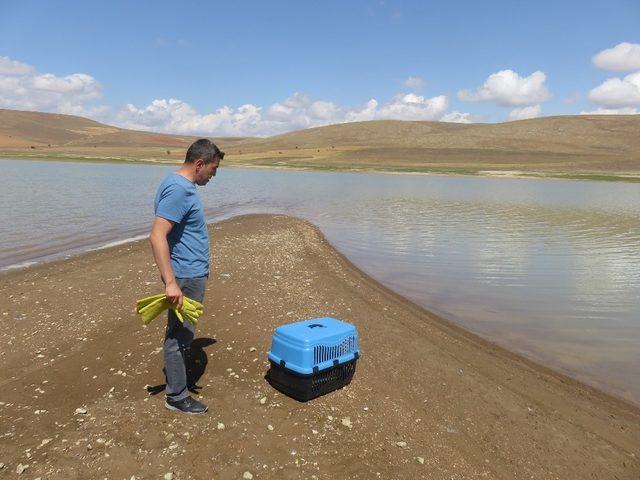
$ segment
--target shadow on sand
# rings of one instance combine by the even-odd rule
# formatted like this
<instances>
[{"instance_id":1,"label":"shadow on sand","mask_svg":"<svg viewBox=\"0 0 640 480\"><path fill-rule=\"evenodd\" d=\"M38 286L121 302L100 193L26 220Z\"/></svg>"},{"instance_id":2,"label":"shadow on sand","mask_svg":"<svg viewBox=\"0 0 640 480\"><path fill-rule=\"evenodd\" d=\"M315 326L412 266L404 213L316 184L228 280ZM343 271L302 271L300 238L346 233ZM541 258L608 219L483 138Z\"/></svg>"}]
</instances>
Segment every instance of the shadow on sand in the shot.
<instances>
[{"instance_id":1,"label":"shadow on sand","mask_svg":"<svg viewBox=\"0 0 640 480\"><path fill-rule=\"evenodd\" d=\"M204 373L208 362L208 358L204 348L216 343L216 340L211 338L198 338L193 340L190 349L184 351L183 356L184 354L187 373L187 384L190 392L197 394L201 388L197 383ZM151 395L157 395L165 390L167 384L161 384L154 386L147 386L147 392Z\"/></svg>"}]
</instances>

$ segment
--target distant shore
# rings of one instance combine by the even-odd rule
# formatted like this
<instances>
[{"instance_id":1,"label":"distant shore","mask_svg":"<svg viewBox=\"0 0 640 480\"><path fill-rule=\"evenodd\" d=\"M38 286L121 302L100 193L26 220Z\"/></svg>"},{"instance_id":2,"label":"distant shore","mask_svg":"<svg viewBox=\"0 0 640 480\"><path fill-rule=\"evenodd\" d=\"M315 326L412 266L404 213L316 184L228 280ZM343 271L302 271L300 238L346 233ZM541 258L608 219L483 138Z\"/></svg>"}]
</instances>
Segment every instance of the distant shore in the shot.
<instances>
[{"instance_id":1,"label":"distant shore","mask_svg":"<svg viewBox=\"0 0 640 480\"><path fill-rule=\"evenodd\" d=\"M15 472L19 464L28 465L29 477L58 478L160 478L169 471L177 478L200 478L203 473L218 478L240 478L246 470L258 478L434 478L637 479L640 474L640 408L560 375L462 330L392 292L360 271L328 244L317 228L302 220L279 215L247 215L211 225L212 268L196 345L202 399L212 407L207 416L180 418L162 407L162 318L143 328L133 310L134 300L163 290L146 241L137 241L22 270L0 273L0 315L7 326L0 334L0 384L4 392L0 402L0 462L5 470ZM266 356L275 325L326 314L354 323L360 334L362 355L353 381L348 387L303 405L276 392L265 382Z\"/></svg>"},{"instance_id":2,"label":"distant shore","mask_svg":"<svg viewBox=\"0 0 640 480\"><path fill-rule=\"evenodd\" d=\"M393 167L323 164L298 164L294 162L278 161L258 163L247 163L231 160L226 158L223 164L224 168L248 168L305 171L347 172L358 173L374 173L406 175L455 176L477 176L495 178L557 179L593 181L640 183L640 173L596 172L585 172L581 173L515 170L508 170L473 168L429 168ZM0 159L52 161L94 163L111 163L149 165L178 165L182 163L179 159L169 160L157 158L139 158L119 156L89 156L66 154L46 154L4 151L0 151Z\"/></svg>"},{"instance_id":3,"label":"distant shore","mask_svg":"<svg viewBox=\"0 0 640 480\"><path fill-rule=\"evenodd\" d=\"M405 174L577 179L582 180L640 182L640 115L569 115L545 117L500 123L473 123L467 124L433 121L376 120L333 124L293 131L266 137L217 137L213 139L226 153L223 165L256 168L280 168L321 171L342 171ZM64 160L160 163L182 162L189 145L198 137L122 129L78 116L0 109L0 157L41 158Z\"/></svg>"}]
</instances>

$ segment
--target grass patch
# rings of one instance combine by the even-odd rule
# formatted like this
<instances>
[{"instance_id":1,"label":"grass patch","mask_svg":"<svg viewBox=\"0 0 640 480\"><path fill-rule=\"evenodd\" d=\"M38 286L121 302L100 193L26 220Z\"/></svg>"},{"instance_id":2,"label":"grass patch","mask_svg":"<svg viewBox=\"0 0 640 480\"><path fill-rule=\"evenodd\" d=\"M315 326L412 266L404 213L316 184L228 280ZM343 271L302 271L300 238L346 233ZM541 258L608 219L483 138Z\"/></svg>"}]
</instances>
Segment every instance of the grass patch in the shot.
<instances>
[{"instance_id":1,"label":"grass patch","mask_svg":"<svg viewBox=\"0 0 640 480\"><path fill-rule=\"evenodd\" d=\"M463 175L477 175L481 169L453 167L452 168L440 167L411 167L393 166L389 167L376 165L344 165L309 163L279 162L253 162L251 163L237 163L234 165L239 167L246 166L250 167L252 166L286 168L322 171L375 172L394 173L421 173Z\"/></svg>"},{"instance_id":2,"label":"grass patch","mask_svg":"<svg viewBox=\"0 0 640 480\"><path fill-rule=\"evenodd\" d=\"M600 181L615 182L640 183L640 177L635 177L623 176L612 174L547 174L542 178L555 178L577 180Z\"/></svg>"}]
</instances>

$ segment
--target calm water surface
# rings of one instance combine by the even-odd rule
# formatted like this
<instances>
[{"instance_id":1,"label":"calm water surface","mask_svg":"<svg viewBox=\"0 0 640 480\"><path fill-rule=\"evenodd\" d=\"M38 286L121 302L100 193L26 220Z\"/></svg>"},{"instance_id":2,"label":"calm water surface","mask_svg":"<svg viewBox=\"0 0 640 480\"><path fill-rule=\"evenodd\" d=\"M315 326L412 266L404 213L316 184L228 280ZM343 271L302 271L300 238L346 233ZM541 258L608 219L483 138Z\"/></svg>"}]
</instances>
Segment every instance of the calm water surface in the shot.
<instances>
[{"instance_id":1,"label":"calm water surface","mask_svg":"<svg viewBox=\"0 0 640 480\"><path fill-rule=\"evenodd\" d=\"M199 191L210 221L245 213L268 212L302 216L320 227L330 242L367 273L408 298L489 339L579 379L640 404L640 186L635 184L549 180L504 179L283 171L223 168L211 183ZM164 176L176 167L0 160L0 177L2 181L0 220L0 269L58 258L147 233L152 220L155 189Z\"/></svg>"}]
</instances>

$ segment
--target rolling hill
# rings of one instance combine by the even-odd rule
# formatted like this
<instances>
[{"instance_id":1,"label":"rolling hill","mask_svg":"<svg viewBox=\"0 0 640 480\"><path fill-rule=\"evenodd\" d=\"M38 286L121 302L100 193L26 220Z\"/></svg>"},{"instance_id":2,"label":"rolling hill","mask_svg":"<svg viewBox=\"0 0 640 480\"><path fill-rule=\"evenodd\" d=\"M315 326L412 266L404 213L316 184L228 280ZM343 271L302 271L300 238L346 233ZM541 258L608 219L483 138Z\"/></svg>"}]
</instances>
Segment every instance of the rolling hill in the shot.
<instances>
[{"instance_id":1,"label":"rolling hill","mask_svg":"<svg viewBox=\"0 0 640 480\"><path fill-rule=\"evenodd\" d=\"M227 154L224 164L252 166L453 173L477 173L482 172L505 173L522 172L560 175L612 175L640 177L640 115L596 116L585 115L549 117L495 124L460 124L425 121L375 121L338 124L292 132L267 138L245 137L223 137L214 139ZM172 135L126 130L79 117L47 113L0 110L0 156L27 157L172 161L182 161L187 146L197 137Z\"/></svg>"},{"instance_id":2,"label":"rolling hill","mask_svg":"<svg viewBox=\"0 0 640 480\"><path fill-rule=\"evenodd\" d=\"M157 133L129 130L107 125L81 117L69 115L0 109L0 150L7 156L32 156L50 158L64 158L111 159L115 158L128 159L143 159L160 158L164 160L175 161L183 159L186 149L198 137L161 134ZM235 138L216 138L216 142L227 147L245 139L241 137Z\"/></svg>"}]
</instances>

